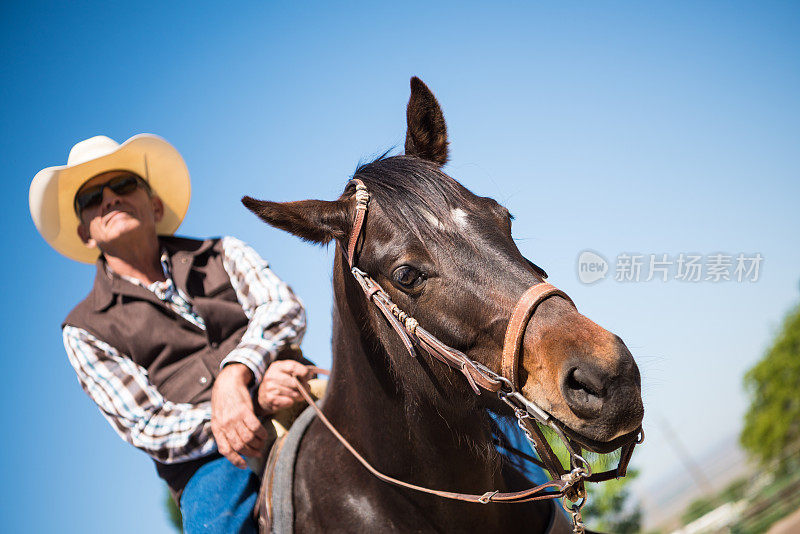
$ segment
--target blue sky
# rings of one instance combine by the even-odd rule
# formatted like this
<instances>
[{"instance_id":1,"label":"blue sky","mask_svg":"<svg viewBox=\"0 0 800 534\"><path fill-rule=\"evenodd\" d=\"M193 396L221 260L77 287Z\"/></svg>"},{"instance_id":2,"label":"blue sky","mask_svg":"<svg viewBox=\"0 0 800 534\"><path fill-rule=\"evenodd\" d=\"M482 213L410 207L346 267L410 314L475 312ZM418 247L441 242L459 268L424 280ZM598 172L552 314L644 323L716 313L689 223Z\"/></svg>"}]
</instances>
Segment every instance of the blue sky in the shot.
<instances>
[{"instance_id":1,"label":"blue sky","mask_svg":"<svg viewBox=\"0 0 800 534\"><path fill-rule=\"evenodd\" d=\"M684 2L654 3L432 3L317 5L251 3L223 9L219 3L152 4L4 2L0 8L0 124L3 173L2 221L9 249L0 269L4 281L2 387L2 516L7 531L170 532L161 505L165 493L147 457L119 440L77 384L61 344L59 323L90 288L93 268L59 257L38 235L28 213L27 194L31 177L43 167L65 163L71 145L101 133L121 142L140 131L161 134L181 151L193 176L193 200L180 233L193 236L235 235L254 245L305 300L310 316L304 351L323 365L330 365L330 250L315 248L261 224L237 202L243 194L276 200L336 197L358 163L402 143L409 76L418 75L436 92L448 122L452 151L447 171L478 194L493 196L515 213L514 232L522 251L550 272L551 281L568 292L584 314L626 339L642 369L648 442L633 458L646 484L680 468L656 422L663 416L699 451L738 431L745 404L741 375L764 351L787 309L798 300L800 130L800 10L795 3ZM604 282L584 286L576 277L576 257L584 249L596 250L613 262L618 254L761 253L764 259L758 283Z\"/></svg>"}]
</instances>

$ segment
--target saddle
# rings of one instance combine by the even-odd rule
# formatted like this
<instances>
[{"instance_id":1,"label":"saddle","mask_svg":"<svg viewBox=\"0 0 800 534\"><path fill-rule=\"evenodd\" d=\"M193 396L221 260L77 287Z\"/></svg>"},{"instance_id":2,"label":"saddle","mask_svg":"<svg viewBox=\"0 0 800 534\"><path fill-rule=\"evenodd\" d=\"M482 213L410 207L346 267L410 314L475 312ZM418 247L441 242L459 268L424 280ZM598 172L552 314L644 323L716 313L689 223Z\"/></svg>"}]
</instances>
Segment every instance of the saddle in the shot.
<instances>
[{"instance_id":1,"label":"saddle","mask_svg":"<svg viewBox=\"0 0 800 534\"><path fill-rule=\"evenodd\" d=\"M276 533L292 533L294 520L292 504L292 493L294 474L294 466L299 445L306 430L315 417L315 412L303 401L290 408L279 411L272 416L270 425L264 425L273 436L266 461L247 457L248 464L253 472L262 474L261 486L253 513L261 534ZM327 384L327 379L313 379L308 382L310 394L317 400L323 397Z\"/></svg>"}]
</instances>

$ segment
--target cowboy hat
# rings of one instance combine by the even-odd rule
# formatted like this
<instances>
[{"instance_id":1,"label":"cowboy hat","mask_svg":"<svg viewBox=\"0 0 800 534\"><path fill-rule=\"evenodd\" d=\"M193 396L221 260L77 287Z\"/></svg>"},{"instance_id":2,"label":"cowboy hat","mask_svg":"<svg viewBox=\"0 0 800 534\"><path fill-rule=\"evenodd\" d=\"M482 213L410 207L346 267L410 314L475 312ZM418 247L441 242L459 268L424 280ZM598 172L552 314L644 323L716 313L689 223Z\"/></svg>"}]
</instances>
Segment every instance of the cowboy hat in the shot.
<instances>
[{"instance_id":1,"label":"cowboy hat","mask_svg":"<svg viewBox=\"0 0 800 534\"><path fill-rule=\"evenodd\" d=\"M75 195L83 184L94 176L113 170L127 170L136 173L146 181L155 195L161 199L164 205L164 216L155 229L159 235L173 234L181 224L188 208L191 190L189 172L183 159L177 150L161 137L151 134L138 134L121 144L105 136L95 136L78 143L70 150L67 165L50 167L40 170L33 179L29 192L29 205L32 218L38 231L53 248L69 258L86 263L93 263L99 255L99 250L85 245L76 232L80 221L74 209Z\"/></svg>"}]
</instances>

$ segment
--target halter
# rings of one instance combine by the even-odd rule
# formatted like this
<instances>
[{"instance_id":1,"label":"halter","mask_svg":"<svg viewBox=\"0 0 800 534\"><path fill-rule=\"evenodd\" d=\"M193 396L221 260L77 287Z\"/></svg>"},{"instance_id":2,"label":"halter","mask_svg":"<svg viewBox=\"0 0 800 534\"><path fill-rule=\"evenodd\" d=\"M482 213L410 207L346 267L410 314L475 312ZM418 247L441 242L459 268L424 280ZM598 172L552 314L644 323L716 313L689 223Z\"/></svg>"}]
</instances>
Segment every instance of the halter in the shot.
<instances>
[{"instance_id":1,"label":"halter","mask_svg":"<svg viewBox=\"0 0 800 534\"><path fill-rule=\"evenodd\" d=\"M581 456L582 449L579 443L568 438L552 416L520 393L517 372L522 341L526 327L538 305L551 296L560 296L574 306L572 300L562 291L546 282L539 283L525 291L515 306L505 334L500 374L469 358L462 352L443 343L419 324L417 320L400 309L378 282L356 266L356 250L368 210L369 194L362 180L354 179L356 204L353 228L348 241L346 255L352 274L364 292L368 300L375 304L398 335L411 357L416 357L415 345L441 362L462 373L475 394L480 395L482 390L495 394L513 410L518 423L540 459L530 458L535 463L549 472L552 480L547 483L517 492L486 491L483 495L456 493L421 487L389 477L370 465L335 428L314 403L300 382L296 380L296 384L322 421L355 458L375 476L387 482L418 491L456 500L486 504L493 502L513 503L565 497L574 503L569 505L564 500L564 507L572 515L574 532L585 532L580 511L586 502L585 481L597 482L624 477L635 445L644 440L643 430L638 428L637 439L622 446L620 460L616 468L593 474L588 462ZM550 428L563 443L570 454L570 469L565 469L545 438L537 423Z\"/></svg>"}]
</instances>

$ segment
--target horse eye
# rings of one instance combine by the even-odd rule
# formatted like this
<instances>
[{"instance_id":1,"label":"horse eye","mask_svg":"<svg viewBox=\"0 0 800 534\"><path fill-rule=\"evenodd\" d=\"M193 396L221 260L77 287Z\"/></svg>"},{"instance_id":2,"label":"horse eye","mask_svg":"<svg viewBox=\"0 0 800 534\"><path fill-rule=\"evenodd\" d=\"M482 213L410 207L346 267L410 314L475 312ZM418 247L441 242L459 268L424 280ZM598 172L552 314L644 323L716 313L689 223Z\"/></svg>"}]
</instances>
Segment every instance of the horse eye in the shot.
<instances>
[{"instance_id":1,"label":"horse eye","mask_svg":"<svg viewBox=\"0 0 800 534\"><path fill-rule=\"evenodd\" d=\"M393 280L401 289L408 290L412 290L417 288L425 281L425 277L422 272L415 268L407 265L403 265L394 270L393 275Z\"/></svg>"}]
</instances>

